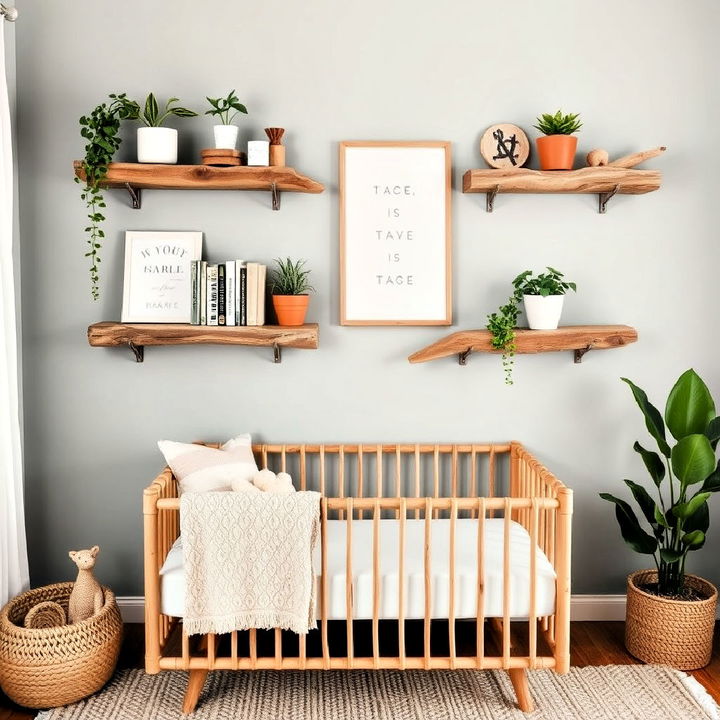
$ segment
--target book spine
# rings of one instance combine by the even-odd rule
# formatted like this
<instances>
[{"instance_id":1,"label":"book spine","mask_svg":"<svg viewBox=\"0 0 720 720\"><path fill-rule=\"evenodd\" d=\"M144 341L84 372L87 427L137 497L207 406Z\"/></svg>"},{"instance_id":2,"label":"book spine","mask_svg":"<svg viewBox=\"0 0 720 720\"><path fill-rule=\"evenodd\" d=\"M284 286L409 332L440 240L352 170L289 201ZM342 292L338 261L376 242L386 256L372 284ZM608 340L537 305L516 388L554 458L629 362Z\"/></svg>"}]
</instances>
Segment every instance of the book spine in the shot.
<instances>
[{"instance_id":1,"label":"book spine","mask_svg":"<svg viewBox=\"0 0 720 720\"><path fill-rule=\"evenodd\" d=\"M222 326L226 325L226 268L225 264L218 264L218 325Z\"/></svg>"},{"instance_id":2,"label":"book spine","mask_svg":"<svg viewBox=\"0 0 720 720\"><path fill-rule=\"evenodd\" d=\"M247 262L247 289L246 293L247 301L247 326L257 326L257 311L258 289L258 263L254 262Z\"/></svg>"},{"instance_id":3,"label":"book spine","mask_svg":"<svg viewBox=\"0 0 720 720\"><path fill-rule=\"evenodd\" d=\"M218 326L218 265L209 265L207 271L207 326Z\"/></svg>"},{"instance_id":4,"label":"book spine","mask_svg":"<svg viewBox=\"0 0 720 720\"><path fill-rule=\"evenodd\" d=\"M191 324L198 325L200 322L199 291L199 261L193 260L190 267L191 281Z\"/></svg>"},{"instance_id":5,"label":"book spine","mask_svg":"<svg viewBox=\"0 0 720 720\"><path fill-rule=\"evenodd\" d=\"M257 318L256 323L259 327L265 324L265 312L266 290L266 275L267 267L264 265L258 265L257 304Z\"/></svg>"},{"instance_id":6,"label":"book spine","mask_svg":"<svg viewBox=\"0 0 720 720\"><path fill-rule=\"evenodd\" d=\"M207 268L208 264L207 261L202 261L200 265L200 325L207 325Z\"/></svg>"},{"instance_id":7,"label":"book spine","mask_svg":"<svg viewBox=\"0 0 720 720\"><path fill-rule=\"evenodd\" d=\"M240 314L241 320L240 325L247 326L247 267L245 263L243 263L240 272L240 291L241 295L240 300Z\"/></svg>"},{"instance_id":8,"label":"book spine","mask_svg":"<svg viewBox=\"0 0 720 720\"><path fill-rule=\"evenodd\" d=\"M226 325L231 326L236 326L236 273L235 261L227 261L225 265L225 285L226 307L225 312L226 318Z\"/></svg>"}]
</instances>

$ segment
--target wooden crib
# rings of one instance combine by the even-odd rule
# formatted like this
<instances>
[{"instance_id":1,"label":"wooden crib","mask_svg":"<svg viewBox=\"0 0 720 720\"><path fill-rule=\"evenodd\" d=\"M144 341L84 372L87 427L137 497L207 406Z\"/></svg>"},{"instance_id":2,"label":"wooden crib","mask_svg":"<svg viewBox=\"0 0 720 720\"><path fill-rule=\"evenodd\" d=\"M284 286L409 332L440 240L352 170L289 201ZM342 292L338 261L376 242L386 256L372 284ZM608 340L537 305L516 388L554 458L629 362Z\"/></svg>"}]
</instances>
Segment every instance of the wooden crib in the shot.
<instances>
[{"instance_id":1,"label":"wooden crib","mask_svg":"<svg viewBox=\"0 0 720 720\"><path fill-rule=\"evenodd\" d=\"M533 709L525 671L547 667L564 674L569 668L570 574L572 493L519 444L504 444L458 444L336 445L268 444L252 446L259 466L291 472L296 487L321 492L321 562L318 601L318 629L307 636L292 636L279 630L236 632L220 637L189 638L182 630L182 619L162 613L160 571L180 531L177 483L168 467L143 491L146 669L151 675L165 669L190 671L183 712L193 712L209 670L445 669L502 669L508 671L520 708L527 713ZM489 522L501 522L503 541L501 610L495 617L485 617L484 582L477 582L474 618L456 618L456 528L469 518L476 526L477 578L486 578L484 543ZM352 528L362 519L371 520L372 570L372 618L354 621ZM381 619L380 526L389 519L397 523L397 610L392 619ZM529 536L529 611L519 619L511 614L511 561L510 533L522 526ZM433 520L446 519L449 539L447 617L433 617L430 570L433 553ZM328 526L341 520L344 530L344 620L329 620ZM405 562L409 550L420 553L424 574L424 614L417 621L405 618ZM554 569L554 613L538 614L537 547ZM414 519L422 523L422 550L406 547L406 529ZM366 639L366 652L359 650Z\"/></svg>"}]
</instances>

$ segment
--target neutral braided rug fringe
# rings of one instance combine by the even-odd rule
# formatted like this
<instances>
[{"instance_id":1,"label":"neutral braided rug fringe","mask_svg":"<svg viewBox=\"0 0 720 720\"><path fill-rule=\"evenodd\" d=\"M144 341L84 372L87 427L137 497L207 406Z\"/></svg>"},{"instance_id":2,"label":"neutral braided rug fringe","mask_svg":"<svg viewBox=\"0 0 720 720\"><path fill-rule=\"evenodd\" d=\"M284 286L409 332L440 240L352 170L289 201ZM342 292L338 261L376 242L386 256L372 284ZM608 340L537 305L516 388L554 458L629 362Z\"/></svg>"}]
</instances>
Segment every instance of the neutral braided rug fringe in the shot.
<instances>
[{"instance_id":1,"label":"neutral braided rug fringe","mask_svg":"<svg viewBox=\"0 0 720 720\"><path fill-rule=\"evenodd\" d=\"M209 675L195 714L182 716L180 710L188 674L182 672L165 672L150 677L141 670L121 671L102 692L80 703L39 714L38 720L177 720L183 716L196 720L247 718L254 720L494 720L694 720L718 719L717 706L702 689L695 688L706 711L687 687L685 674L664 667L624 665L573 669L563 677L549 671L534 671L529 674L531 691L538 709L527 716L514 707L512 689L506 673L499 671L299 671L215 672Z\"/></svg>"}]
</instances>

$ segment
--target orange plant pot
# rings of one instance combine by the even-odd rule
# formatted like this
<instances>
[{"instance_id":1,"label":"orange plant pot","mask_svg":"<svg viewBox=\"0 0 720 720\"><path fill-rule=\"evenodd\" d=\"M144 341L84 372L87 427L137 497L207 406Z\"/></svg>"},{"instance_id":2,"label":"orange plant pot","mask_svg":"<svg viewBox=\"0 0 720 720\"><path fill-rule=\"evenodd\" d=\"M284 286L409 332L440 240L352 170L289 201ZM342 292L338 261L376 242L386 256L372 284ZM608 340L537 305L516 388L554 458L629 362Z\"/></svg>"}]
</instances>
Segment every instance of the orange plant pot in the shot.
<instances>
[{"instance_id":1,"label":"orange plant pot","mask_svg":"<svg viewBox=\"0 0 720 720\"><path fill-rule=\"evenodd\" d=\"M309 296L306 294L302 295L272 295L273 303L279 326L300 326L304 324L309 302Z\"/></svg>"},{"instance_id":2,"label":"orange plant pot","mask_svg":"<svg viewBox=\"0 0 720 720\"><path fill-rule=\"evenodd\" d=\"M577 147L577 137L570 135L550 135L537 138L536 142L541 170L572 170Z\"/></svg>"}]
</instances>

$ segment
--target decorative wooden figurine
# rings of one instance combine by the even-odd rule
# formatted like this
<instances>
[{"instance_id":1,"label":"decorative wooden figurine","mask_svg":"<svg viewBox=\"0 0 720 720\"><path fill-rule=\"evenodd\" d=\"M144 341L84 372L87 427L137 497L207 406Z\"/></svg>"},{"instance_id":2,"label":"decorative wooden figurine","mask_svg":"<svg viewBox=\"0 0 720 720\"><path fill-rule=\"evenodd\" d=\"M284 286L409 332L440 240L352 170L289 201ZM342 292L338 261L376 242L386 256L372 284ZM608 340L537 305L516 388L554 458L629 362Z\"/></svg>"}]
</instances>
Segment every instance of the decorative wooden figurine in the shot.
<instances>
[{"instance_id":1,"label":"decorative wooden figurine","mask_svg":"<svg viewBox=\"0 0 720 720\"><path fill-rule=\"evenodd\" d=\"M92 569L95 565L95 560L100 550L97 545L89 549L69 552L69 557L74 561L78 568L78 574L71 593L68 604L68 623L75 623L89 618L98 613L104 604L104 594L102 588L94 576Z\"/></svg>"},{"instance_id":2,"label":"decorative wooden figurine","mask_svg":"<svg viewBox=\"0 0 720 720\"><path fill-rule=\"evenodd\" d=\"M269 160L270 166L286 166L285 153L285 146L282 145L282 137L285 131L284 128L277 128L273 127L264 129L270 140L269 153Z\"/></svg>"},{"instance_id":3,"label":"decorative wooden figurine","mask_svg":"<svg viewBox=\"0 0 720 720\"><path fill-rule=\"evenodd\" d=\"M593 149L586 155L587 165L591 167L606 166L609 160L609 155L607 151L603 149Z\"/></svg>"},{"instance_id":4,"label":"decorative wooden figurine","mask_svg":"<svg viewBox=\"0 0 720 720\"><path fill-rule=\"evenodd\" d=\"M201 151L202 164L212 166L239 166L245 164L246 157L245 153L232 149L226 149L208 148Z\"/></svg>"},{"instance_id":5,"label":"decorative wooden figurine","mask_svg":"<svg viewBox=\"0 0 720 720\"><path fill-rule=\"evenodd\" d=\"M525 132L516 125L506 123L491 125L483 135L480 142L480 151L483 158L489 167L499 169L509 169L515 167L521 167L528 161L530 145Z\"/></svg>"}]
</instances>

